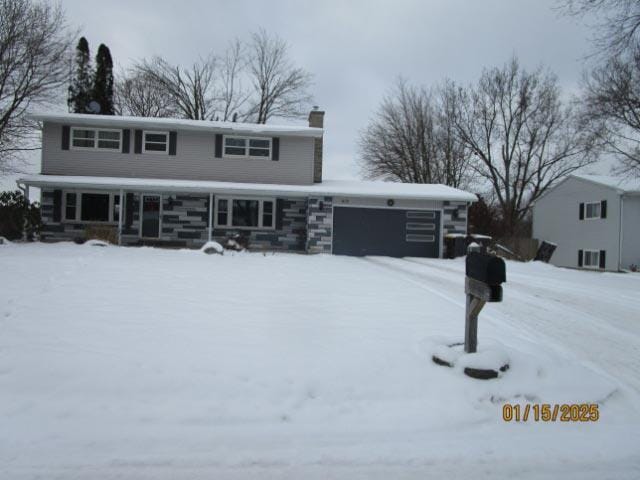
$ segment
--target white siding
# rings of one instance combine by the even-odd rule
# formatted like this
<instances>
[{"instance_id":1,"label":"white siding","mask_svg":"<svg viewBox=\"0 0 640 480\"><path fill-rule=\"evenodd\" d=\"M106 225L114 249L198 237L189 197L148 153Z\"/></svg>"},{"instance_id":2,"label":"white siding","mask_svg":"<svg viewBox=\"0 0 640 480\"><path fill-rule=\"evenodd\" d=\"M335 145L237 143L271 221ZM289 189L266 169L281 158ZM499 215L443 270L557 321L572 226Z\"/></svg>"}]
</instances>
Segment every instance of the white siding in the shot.
<instances>
[{"instance_id":1,"label":"white siding","mask_svg":"<svg viewBox=\"0 0 640 480\"><path fill-rule=\"evenodd\" d=\"M640 196L625 196L623 200L623 237L622 244L621 267L627 270L631 264L640 265Z\"/></svg>"},{"instance_id":2,"label":"white siding","mask_svg":"<svg viewBox=\"0 0 640 480\"><path fill-rule=\"evenodd\" d=\"M305 137L280 137L279 161L219 158L214 157L215 134L186 131L177 131L177 156L154 154L134 154L134 129L131 129L130 153L109 152L62 149L62 125L45 122L43 134L42 167L42 174L61 175L95 176L225 181L266 183L295 184L300 185L313 184L313 169L314 139Z\"/></svg>"},{"instance_id":3,"label":"white siding","mask_svg":"<svg viewBox=\"0 0 640 480\"><path fill-rule=\"evenodd\" d=\"M606 250L606 270L617 270L619 254L619 196L615 190L610 188L575 178L569 178L536 202L533 217L533 236L538 239L555 242L558 246L551 259L552 264L565 267L578 267L578 250ZM579 203L596 202L607 200L607 219L579 219Z\"/></svg>"}]
</instances>

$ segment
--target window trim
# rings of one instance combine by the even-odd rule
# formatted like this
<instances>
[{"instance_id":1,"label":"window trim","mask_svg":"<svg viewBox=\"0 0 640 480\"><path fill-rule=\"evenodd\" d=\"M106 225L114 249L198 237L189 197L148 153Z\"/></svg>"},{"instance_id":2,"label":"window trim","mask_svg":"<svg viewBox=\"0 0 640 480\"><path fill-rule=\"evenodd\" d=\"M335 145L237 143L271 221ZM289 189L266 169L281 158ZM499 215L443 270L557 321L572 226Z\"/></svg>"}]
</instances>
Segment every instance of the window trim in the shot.
<instances>
[{"instance_id":1,"label":"window trim","mask_svg":"<svg viewBox=\"0 0 640 480\"><path fill-rule=\"evenodd\" d=\"M123 134L121 129L117 129L93 127L71 127L70 130L69 143L69 147L71 150L90 151L96 151L119 152L122 150ZM74 131L88 130L95 132L94 141L94 147L82 147L74 146L73 142L74 138ZM98 146L99 138L99 131L112 132L119 132L118 148L107 148ZM115 141L114 139L109 141Z\"/></svg>"},{"instance_id":2,"label":"window trim","mask_svg":"<svg viewBox=\"0 0 640 480\"><path fill-rule=\"evenodd\" d=\"M162 131L146 130L142 130L142 154L151 154L168 155L169 151L169 147L170 137L169 131ZM155 150L146 150L146 134L160 134L165 135L166 142L165 143L165 151ZM160 144L161 142L150 141L149 143Z\"/></svg>"},{"instance_id":3,"label":"window trim","mask_svg":"<svg viewBox=\"0 0 640 480\"><path fill-rule=\"evenodd\" d=\"M276 198L270 197L255 197L233 196L216 196L214 203L215 203L213 224L214 228L234 229L245 230L264 230L268 231L272 230L276 230L276 225L277 205ZM232 226L233 216L233 200L241 200L258 201L259 203L258 216L258 226ZM272 202L273 206L272 215L272 226L263 226L264 202ZM218 224L219 202L221 200L227 200L227 224Z\"/></svg>"},{"instance_id":4,"label":"window trim","mask_svg":"<svg viewBox=\"0 0 640 480\"><path fill-rule=\"evenodd\" d=\"M267 137L245 136L241 135L223 135L222 148L222 157L224 158L233 159L238 158L254 160L272 160L273 154L273 137ZM227 154L226 151L226 138L246 139L245 151L245 155ZM250 140L267 140L269 143L268 150L269 148L269 156L253 156L249 155L250 147ZM234 147L238 149L242 147Z\"/></svg>"},{"instance_id":5,"label":"window trim","mask_svg":"<svg viewBox=\"0 0 640 480\"><path fill-rule=\"evenodd\" d=\"M587 220L594 220L601 219L602 217L602 202L600 201L592 201L590 202L584 202L584 219ZM587 211L588 213L588 206L591 205L598 205L598 216L588 216Z\"/></svg>"},{"instance_id":6,"label":"window trim","mask_svg":"<svg viewBox=\"0 0 640 480\"><path fill-rule=\"evenodd\" d=\"M107 192L99 190L63 190L62 201L62 210L63 214L61 220L64 223L73 223L87 225L99 224L100 225L117 225L118 221L114 219L113 213L114 203L114 197L119 196L119 192ZM89 221L81 220L82 216L81 212L82 206L82 195L85 194L100 194L109 195L109 219L106 221ZM72 193L76 194L75 219L66 219L67 193Z\"/></svg>"},{"instance_id":7,"label":"window trim","mask_svg":"<svg viewBox=\"0 0 640 480\"><path fill-rule=\"evenodd\" d=\"M582 268L591 269L596 269L596 270L600 269L600 250L592 249L583 249L582 260ZM595 265L587 265L586 263L587 251L591 254L595 253L596 255L596 261Z\"/></svg>"}]
</instances>

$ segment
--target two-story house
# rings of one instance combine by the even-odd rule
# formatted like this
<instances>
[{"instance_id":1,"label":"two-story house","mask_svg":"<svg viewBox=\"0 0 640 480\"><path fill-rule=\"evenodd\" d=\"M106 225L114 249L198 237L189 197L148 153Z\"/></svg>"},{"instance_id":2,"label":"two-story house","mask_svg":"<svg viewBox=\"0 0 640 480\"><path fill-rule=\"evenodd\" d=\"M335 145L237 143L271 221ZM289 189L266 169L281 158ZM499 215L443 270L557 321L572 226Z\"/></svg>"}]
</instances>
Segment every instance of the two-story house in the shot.
<instances>
[{"instance_id":1,"label":"two-story house","mask_svg":"<svg viewBox=\"0 0 640 480\"><path fill-rule=\"evenodd\" d=\"M551 263L558 266L615 271L629 269L633 265L640 266L640 180L607 176L574 174L567 177L535 202L533 213L533 237L555 243L557 247L551 258Z\"/></svg>"},{"instance_id":2,"label":"two-story house","mask_svg":"<svg viewBox=\"0 0 640 480\"><path fill-rule=\"evenodd\" d=\"M41 174L22 177L17 183L23 188L40 187L43 226L42 241L79 240L87 238L94 227L110 230L120 245L143 245L197 247L212 239L222 241L236 235L243 236L250 249L269 249L316 253L323 252L338 254L442 257L445 233L466 233L467 206L477 198L473 194L442 185L425 185L382 182L332 181L322 179L324 123L324 112L316 110L310 112L308 126L289 126L174 119L51 113L34 115L43 125Z\"/></svg>"}]
</instances>

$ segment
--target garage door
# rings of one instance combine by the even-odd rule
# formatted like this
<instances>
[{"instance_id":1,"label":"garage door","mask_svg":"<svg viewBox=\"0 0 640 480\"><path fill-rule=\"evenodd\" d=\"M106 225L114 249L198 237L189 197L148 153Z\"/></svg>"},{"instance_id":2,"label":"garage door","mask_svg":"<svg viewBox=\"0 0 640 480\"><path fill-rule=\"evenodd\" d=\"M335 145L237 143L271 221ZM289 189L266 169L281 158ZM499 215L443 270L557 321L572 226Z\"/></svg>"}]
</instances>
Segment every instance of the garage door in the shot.
<instances>
[{"instance_id":1,"label":"garage door","mask_svg":"<svg viewBox=\"0 0 640 480\"><path fill-rule=\"evenodd\" d=\"M334 219L333 230L333 253L340 255L351 255L355 256L374 255L401 257L405 256L428 257L438 257L440 241L440 211L386 209L345 207L335 207L333 215Z\"/></svg>"}]
</instances>

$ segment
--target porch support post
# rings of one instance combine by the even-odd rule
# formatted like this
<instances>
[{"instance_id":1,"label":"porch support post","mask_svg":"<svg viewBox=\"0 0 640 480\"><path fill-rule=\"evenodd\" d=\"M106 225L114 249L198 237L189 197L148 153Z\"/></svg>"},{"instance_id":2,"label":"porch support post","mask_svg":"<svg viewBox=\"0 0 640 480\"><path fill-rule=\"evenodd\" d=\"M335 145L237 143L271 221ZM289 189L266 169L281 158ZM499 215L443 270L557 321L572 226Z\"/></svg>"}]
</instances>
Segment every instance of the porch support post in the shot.
<instances>
[{"instance_id":1,"label":"porch support post","mask_svg":"<svg viewBox=\"0 0 640 480\"><path fill-rule=\"evenodd\" d=\"M119 203L118 226L118 245L121 247L122 239L123 213L126 211L124 207L125 198L124 195L124 190L120 188L119 197Z\"/></svg>"},{"instance_id":2,"label":"porch support post","mask_svg":"<svg viewBox=\"0 0 640 480\"><path fill-rule=\"evenodd\" d=\"M212 241L212 227L213 211L214 207L213 202L213 194L212 191L209 195L209 205L208 232L208 241Z\"/></svg>"},{"instance_id":3,"label":"porch support post","mask_svg":"<svg viewBox=\"0 0 640 480\"><path fill-rule=\"evenodd\" d=\"M27 220L29 212L30 202L29 196L30 192L29 189L29 185L25 185L24 189L25 205L25 210L26 208L25 215L23 225L23 240L26 242L28 239L28 235L27 230L28 220Z\"/></svg>"}]
</instances>

